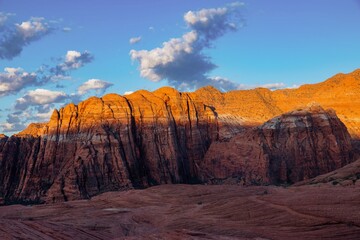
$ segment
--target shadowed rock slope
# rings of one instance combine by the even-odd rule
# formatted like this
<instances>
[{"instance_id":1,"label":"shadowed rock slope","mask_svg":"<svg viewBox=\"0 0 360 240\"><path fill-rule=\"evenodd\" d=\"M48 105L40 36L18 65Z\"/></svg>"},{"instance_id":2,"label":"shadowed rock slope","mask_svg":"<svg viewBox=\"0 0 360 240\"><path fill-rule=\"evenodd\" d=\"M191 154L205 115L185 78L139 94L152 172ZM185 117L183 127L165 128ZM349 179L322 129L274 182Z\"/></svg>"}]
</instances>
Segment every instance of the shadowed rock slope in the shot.
<instances>
[{"instance_id":1,"label":"shadowed rock slope","mask_svg":"<svg viewBox=\"0 0 360 240\"><path fill-rule=\"evenodd\" d=\"M222 93L211 87L202 88L192 93L182 93L168 87L152 92L141 90L125 97L115 94L108 94L101 98L93 97L76 105L70 104L59 110L55 110L49 122L44 124L31 124L29 128L18 134L9 138L3 135L0 139L0 195L7 203L20 202L44 202L63 201L82 198L88 198L102 192L132 188L141 188L159 184L176 183L223 182L225 178L246 184L264 184L293 183L331 171L352 161L352 154L350 137L345 127L332 111L325 111L320 107L314 107L304 110L295 111L273 119L259 127L251 127L283 113L289 109L296 109L315 101L325 106L332 106L341 116L355 137L358 133L356 119L359 115L357 111L359 100L353 93L359 90L359 70L347 75L339 74L323 83L304 86L297 89L272 91L260 89ZM347 91L341 91L335 86L341 86ZM355 106L348 109L344 106Z\"/></svg>"},{"instance_id":2,"label":"shadowed rock slope","mask_svg":"<svg viewBox=\"0 0 360 240\"><path fill-rule=\"evenodd\" d=\"M306 180L295 184L299 186L304 185L310 185L314 184L318 185L325 184L333 185L350 186L357 185L355 186L360 186L360 159L358 159L358 160L345 166L341 168L328 173L316 177L312 179Z\"/></svg>"}]
</instances>

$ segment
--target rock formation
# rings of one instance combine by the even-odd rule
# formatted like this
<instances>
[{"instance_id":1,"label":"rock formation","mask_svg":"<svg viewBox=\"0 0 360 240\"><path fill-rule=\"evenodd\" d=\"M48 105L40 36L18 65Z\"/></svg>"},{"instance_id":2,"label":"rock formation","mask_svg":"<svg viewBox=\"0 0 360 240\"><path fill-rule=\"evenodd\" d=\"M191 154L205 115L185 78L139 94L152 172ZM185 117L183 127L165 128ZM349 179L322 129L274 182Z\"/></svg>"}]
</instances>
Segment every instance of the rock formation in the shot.
<instances>
[{"instance_id":1,"label":"rock formation","mask_svg":"<svg viewBox=\"0 0 360 240\"><path fill-rule=\"evenodd\" d=\"M259 126L243 131L227 142L214 142L206 154L201 166L203 174L203 181L218 182L234 182L248 185L259 184L289 184L320 175L342 167L354 160L351 139L344 125L337 117L333 110L324 111L320 106L312 106L305 109L299 109L274 118Z\"/></svg>"},{"instance_id":2,"label":"rock formation","mask_svg":"<svg viewBox=\"0 0 360 240\"><path fill-rule=\"evenodd\" d=\"M93 97L76 105L70 104L63 108L54 111L49 122L45 124L31 124L29 128L10 138L4 136L0 138L0 198L4 198L6 202L48 202L87 198L103 192L132 188L141 188L159 184L209 182L236 177L247 184L296 182L333 170L352 161L350 139L345 127L337 118L333 112L327 112L319 108L289 113L273 119L259 127L251 128L291 109L295 109L314 101L326 107L333 107L347 126L354 137L359 136L358 111L360 100L356 96L360 89L360 70L347 75L341 74L322 83L304 86L299 88L274 91L259 89L223 93L211 87L206 87L191 93L182 93L167 87L151 92L141 90L125 97L115 94L108 94L101 98ZM337 86L343 87L341 92Z\"/></svg>"},{"instance_id":3,"label":"rock formation","mask_svg":"<svg viewBox=\"0 0 360 240\"><path fill-rule=\"evenodd\" d=\"M77 105L70 104L59 111L55 110L48 124L43 128L41 133L30 135L33 131L26 130L17 136L13 136L6 141L0 151L2 157L0 161L0 178L1 186L0 190L6 201L28 201L33 202L46 201L61 201L89 197L105 191L147 187L153 185L171 183L192 183L198 181L197 174L197 166L202 159L211 142L218 138L218 129L215 110L210 107L195 101L187 94L183 94L171 88L164 88L152 93L145 91L140 91L126 98L115 94L110 94L100 98L93 97ZM32 130L38 126L31 126Z\"/></svg>"}]
</instances>

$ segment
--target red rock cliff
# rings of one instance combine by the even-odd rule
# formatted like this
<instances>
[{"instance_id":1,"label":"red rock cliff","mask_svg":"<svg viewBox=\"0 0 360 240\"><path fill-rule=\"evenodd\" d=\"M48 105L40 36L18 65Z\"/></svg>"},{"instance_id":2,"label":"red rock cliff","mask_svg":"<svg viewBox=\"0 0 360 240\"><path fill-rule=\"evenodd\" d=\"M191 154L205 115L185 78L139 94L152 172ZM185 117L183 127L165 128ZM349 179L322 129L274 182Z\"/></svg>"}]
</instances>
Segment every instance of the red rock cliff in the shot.
<instances>
[{"instance_id":1,"label":"red rock cliff","mask_svg":"<svg viewBox=\"0 0 360 240\"><path fill-rule=\"evenodd\" d=\"M218 127L216 115L214 109L192 99L189 94L184 94L170 88L163 88L153 93L141 91L126 97L110 94L100 98L93 97L77 105L71 104L59 110L55 110L48 124L44 126L41 133L31 136L27 133L9 138L0 151L2 155L0 162L0 178L2 195L10 201L26 200L31 201L60 201L81 198L87 198L104 191L117 190L136 187L145 187L158 184L173 183L190 183L198 181L197 174L199 164L211 143L218 138Z\"/></svg>"},{"instance_id":2,"label":"red rock cliff","mask_svg":"<svg viewBox=\"0 0 360 240\"><path fill-rule=\"evenodd\" d=\"M59 110L55 110L48 124L34 124L17 136L0 138L0 194L7 202L22 201L60 201L90 197L101 192L170 183L188 183L233 177L241 179L247 183L271 183L296 182L335 169L351 161L351 153L350 138L345 127L333 113L320 110L308 113L289 113L274 119L257 128L249 130L249 126L253 126L285 112L315 101L327 107L334 107L355 138L359 133L358 122L359 99L353 94L359 92L359 70L347 75L341 74L323 83L308 85L295 89L272 91L265 89L260 89L222 93L211 87L206 87L191 93L181 93L171 88L162 88L154 92L138 91L125 97L114 94L109 94L101 98L93 97L77 105L70 104Z\"/></svg>"}]
</instances>

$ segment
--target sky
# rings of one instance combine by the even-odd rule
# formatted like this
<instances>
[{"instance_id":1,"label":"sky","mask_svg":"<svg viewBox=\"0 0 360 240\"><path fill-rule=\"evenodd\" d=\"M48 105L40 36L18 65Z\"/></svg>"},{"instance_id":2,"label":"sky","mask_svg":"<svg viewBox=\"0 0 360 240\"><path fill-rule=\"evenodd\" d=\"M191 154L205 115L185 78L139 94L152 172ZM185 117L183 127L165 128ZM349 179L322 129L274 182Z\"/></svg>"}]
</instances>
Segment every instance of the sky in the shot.
<instances>
[{"instance_id":1,"label":"sky","mask_svg":"<svg viewBox=\"0 0 360 240\"><path fill-rule=\"evenodd\" d=\"M22 130L31 122L47 122L54 108L59 108L71 102L77 103L91 96L102 96L108 93L128 94L139 89L152 91L163 86L171 86L181 91L192 91L203 86L212 85L223 91L264 87L272 89L291 88L307 83L321 82L340 72L350 72L360 67L360 0L315 0L311 1L265 0L223 1L215 0L155 0L56 0L0 0L0 132L10 135Z\"/></svg>"}]
</instances>

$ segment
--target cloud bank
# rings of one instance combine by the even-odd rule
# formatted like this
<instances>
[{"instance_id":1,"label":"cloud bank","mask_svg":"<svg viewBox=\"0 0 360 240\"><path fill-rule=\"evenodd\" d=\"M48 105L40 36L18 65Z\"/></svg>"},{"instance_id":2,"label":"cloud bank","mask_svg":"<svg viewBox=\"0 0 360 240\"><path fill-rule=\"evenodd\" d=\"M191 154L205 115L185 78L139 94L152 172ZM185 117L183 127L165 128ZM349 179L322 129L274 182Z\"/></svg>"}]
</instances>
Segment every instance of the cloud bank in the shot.
<instances>
[{"instance_id":1,"label":"cloud bank","mask_svg":"<svg viewBox=\"0 0 360 240\"><path fill-rule=\"evenodd\" d=\"M235 31L242 26L243 22L239 11L242 4L236 3L220 8L203 9L195 12L191 11L187 12L184 16L184 20L191 31L187 32L180 38L175 38L163 43L162 47L149 50L130 50L130 58L139 62L139 68L141 76L155 82L163 80L167 80L169 84L181 90L190 90L207 85L212 85L220 89L225 91L237 88L237 84L225 78L211 78L207 74L216 67L209 57L204 54L203 50L212 46L214 41L228 32Z\"/></svg>"}]
</instances>

